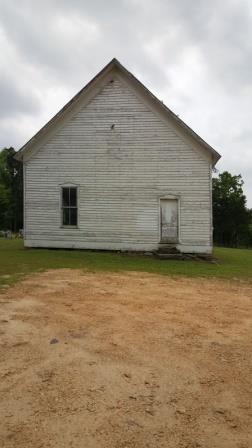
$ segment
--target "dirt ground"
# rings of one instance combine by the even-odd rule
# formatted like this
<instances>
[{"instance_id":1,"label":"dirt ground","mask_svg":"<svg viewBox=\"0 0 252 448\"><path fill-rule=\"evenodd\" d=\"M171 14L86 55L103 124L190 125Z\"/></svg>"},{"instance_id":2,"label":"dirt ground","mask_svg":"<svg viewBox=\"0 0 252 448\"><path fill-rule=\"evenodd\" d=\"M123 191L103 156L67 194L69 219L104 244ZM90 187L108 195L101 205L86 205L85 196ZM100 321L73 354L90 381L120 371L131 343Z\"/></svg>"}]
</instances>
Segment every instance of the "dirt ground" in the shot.
<instances>
[{"instance_id":1,"label":"dirt ground","mask_svg":"<svg viewBox=\"0 0 252 448\"><path fill-rule=\"evenodd\" d=\"M0 448L72 447L77 448L176 447L183 448L250 448L252 444L252 285L245 282L178 278L174 279L162 276L140 273L90 273L74 270L58 270L34 275L0 295Z\"/></svg>"}]
</instances>

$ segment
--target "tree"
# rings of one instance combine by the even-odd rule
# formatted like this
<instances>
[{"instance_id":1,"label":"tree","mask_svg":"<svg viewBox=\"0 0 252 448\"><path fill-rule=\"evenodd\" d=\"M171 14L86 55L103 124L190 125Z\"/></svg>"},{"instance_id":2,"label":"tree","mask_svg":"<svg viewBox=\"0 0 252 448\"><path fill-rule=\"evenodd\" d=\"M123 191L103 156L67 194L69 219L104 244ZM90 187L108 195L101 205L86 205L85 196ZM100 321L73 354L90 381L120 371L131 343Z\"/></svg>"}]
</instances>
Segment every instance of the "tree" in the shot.
<instances>
[{"instance_id":1,"label":"tree","mask_svg":"<svg viewBox=\"0 0 252 448\"><path fill-rule=\"evenodd\" d=\"M4 148L0 153L0 229L9 229L15 232L23 227L23 173L22 164L14 159L15 151L11 146L10 148Z\"/></svg>"},{"instance_id":2,"label":"tree","mask_svg":"<svg viewBox=\"0 0 252 448\"><path fill-rule=\"evenodd\" d=\"M219 177L213 179L213 215L214 237L215 243L226 246L233 247L237 247L241 245L248 245L250 236L251 212L246 207L246 197L243 192L243 181L241 175L232 175L226 171L219 174Z\"/></svg>"}]
</instances>

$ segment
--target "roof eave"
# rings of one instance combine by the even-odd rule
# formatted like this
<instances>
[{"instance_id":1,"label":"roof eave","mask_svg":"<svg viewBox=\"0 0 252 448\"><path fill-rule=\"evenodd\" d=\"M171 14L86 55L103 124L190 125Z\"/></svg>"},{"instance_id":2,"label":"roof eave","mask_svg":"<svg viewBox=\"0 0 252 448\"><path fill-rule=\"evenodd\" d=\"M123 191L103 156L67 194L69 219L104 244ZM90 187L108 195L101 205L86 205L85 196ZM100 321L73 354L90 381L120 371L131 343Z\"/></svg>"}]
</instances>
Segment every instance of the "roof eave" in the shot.
<instances>
[{"instance_id":1,"label":"roof eave","mask_svg":"<svg viewBox=\"0 0 252 448\"><path fill-rule=\"evenodd\" d=\"M133 79L152 99L154 101L180 126L184 129L185 132L189 135L199 144L211 153L212 159L213 168L221 157L219 153L206 142L195 132L182 120L170 109L162 102L130 72L115 58L114 58L87 84L55 115L24 145L18 151L15 156L16 160L21 161L25 152L32 148L37 141L40 136L49 128L67 111L70 106L74 104L83 93L88 90L91 85L99 78L105 73L110 71L115 67L122 71L129 77Z\"/></svg>"},{"instance_id":2,"label":"roof eave","mask_svg":"<svg viewBox=\"0 0 252 448\"><path fill-rule=\"evenodd\" d=\"M67 109L78 100L78 99L95 81L97 79L107 72L109 72L115 66L119 66L120 64L118 60L114 58L94 77L76 94L41 128L40 128L38 132L21 147L14 156L16 160L21 161L25 152L29 150L41 135L58 120Z\"/></svg>"}]
</instances>

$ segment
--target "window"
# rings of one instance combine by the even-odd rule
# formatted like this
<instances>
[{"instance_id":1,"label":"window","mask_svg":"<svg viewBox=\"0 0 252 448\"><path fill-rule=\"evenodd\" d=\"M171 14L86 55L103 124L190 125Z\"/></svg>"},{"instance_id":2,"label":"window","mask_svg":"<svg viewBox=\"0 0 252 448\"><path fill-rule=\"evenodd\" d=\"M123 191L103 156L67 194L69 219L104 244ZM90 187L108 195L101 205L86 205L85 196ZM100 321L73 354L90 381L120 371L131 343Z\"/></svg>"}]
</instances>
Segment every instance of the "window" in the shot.
<instances>
[{"instance_id":1,"label":"window","mask_svg":"<svg viewBox=\"0 0 252 448\"><path fill-rule=\"evenodd\" d=\"M62 225L65 226L77 226L77 188L75 187L63 187L62 190Z\"/></svg>"}]
</instances>

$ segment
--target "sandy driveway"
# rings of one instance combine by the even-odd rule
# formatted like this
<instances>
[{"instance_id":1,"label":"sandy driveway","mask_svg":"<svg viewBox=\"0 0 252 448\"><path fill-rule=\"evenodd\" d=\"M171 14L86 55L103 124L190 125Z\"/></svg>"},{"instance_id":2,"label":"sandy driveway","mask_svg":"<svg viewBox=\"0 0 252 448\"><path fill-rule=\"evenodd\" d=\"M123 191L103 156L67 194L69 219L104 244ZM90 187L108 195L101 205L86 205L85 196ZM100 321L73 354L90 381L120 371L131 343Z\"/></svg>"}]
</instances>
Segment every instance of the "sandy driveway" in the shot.
<instances>
[{"instance_id":1,"label":"sandy driveway","mask_svg":"<svg viewBox=\"0 0 252 448\"><path fill-rule=\"evenodd\" d=\"M114 274L110 273L85 273L75 270L58 270L32 276L0 296L0 447L36 448L41 447L112 448L134 447L225 448L250 448L252 443L252 284L207 280L173 279L156 275L137 273Z\"/></svg>"}]
</instances>

